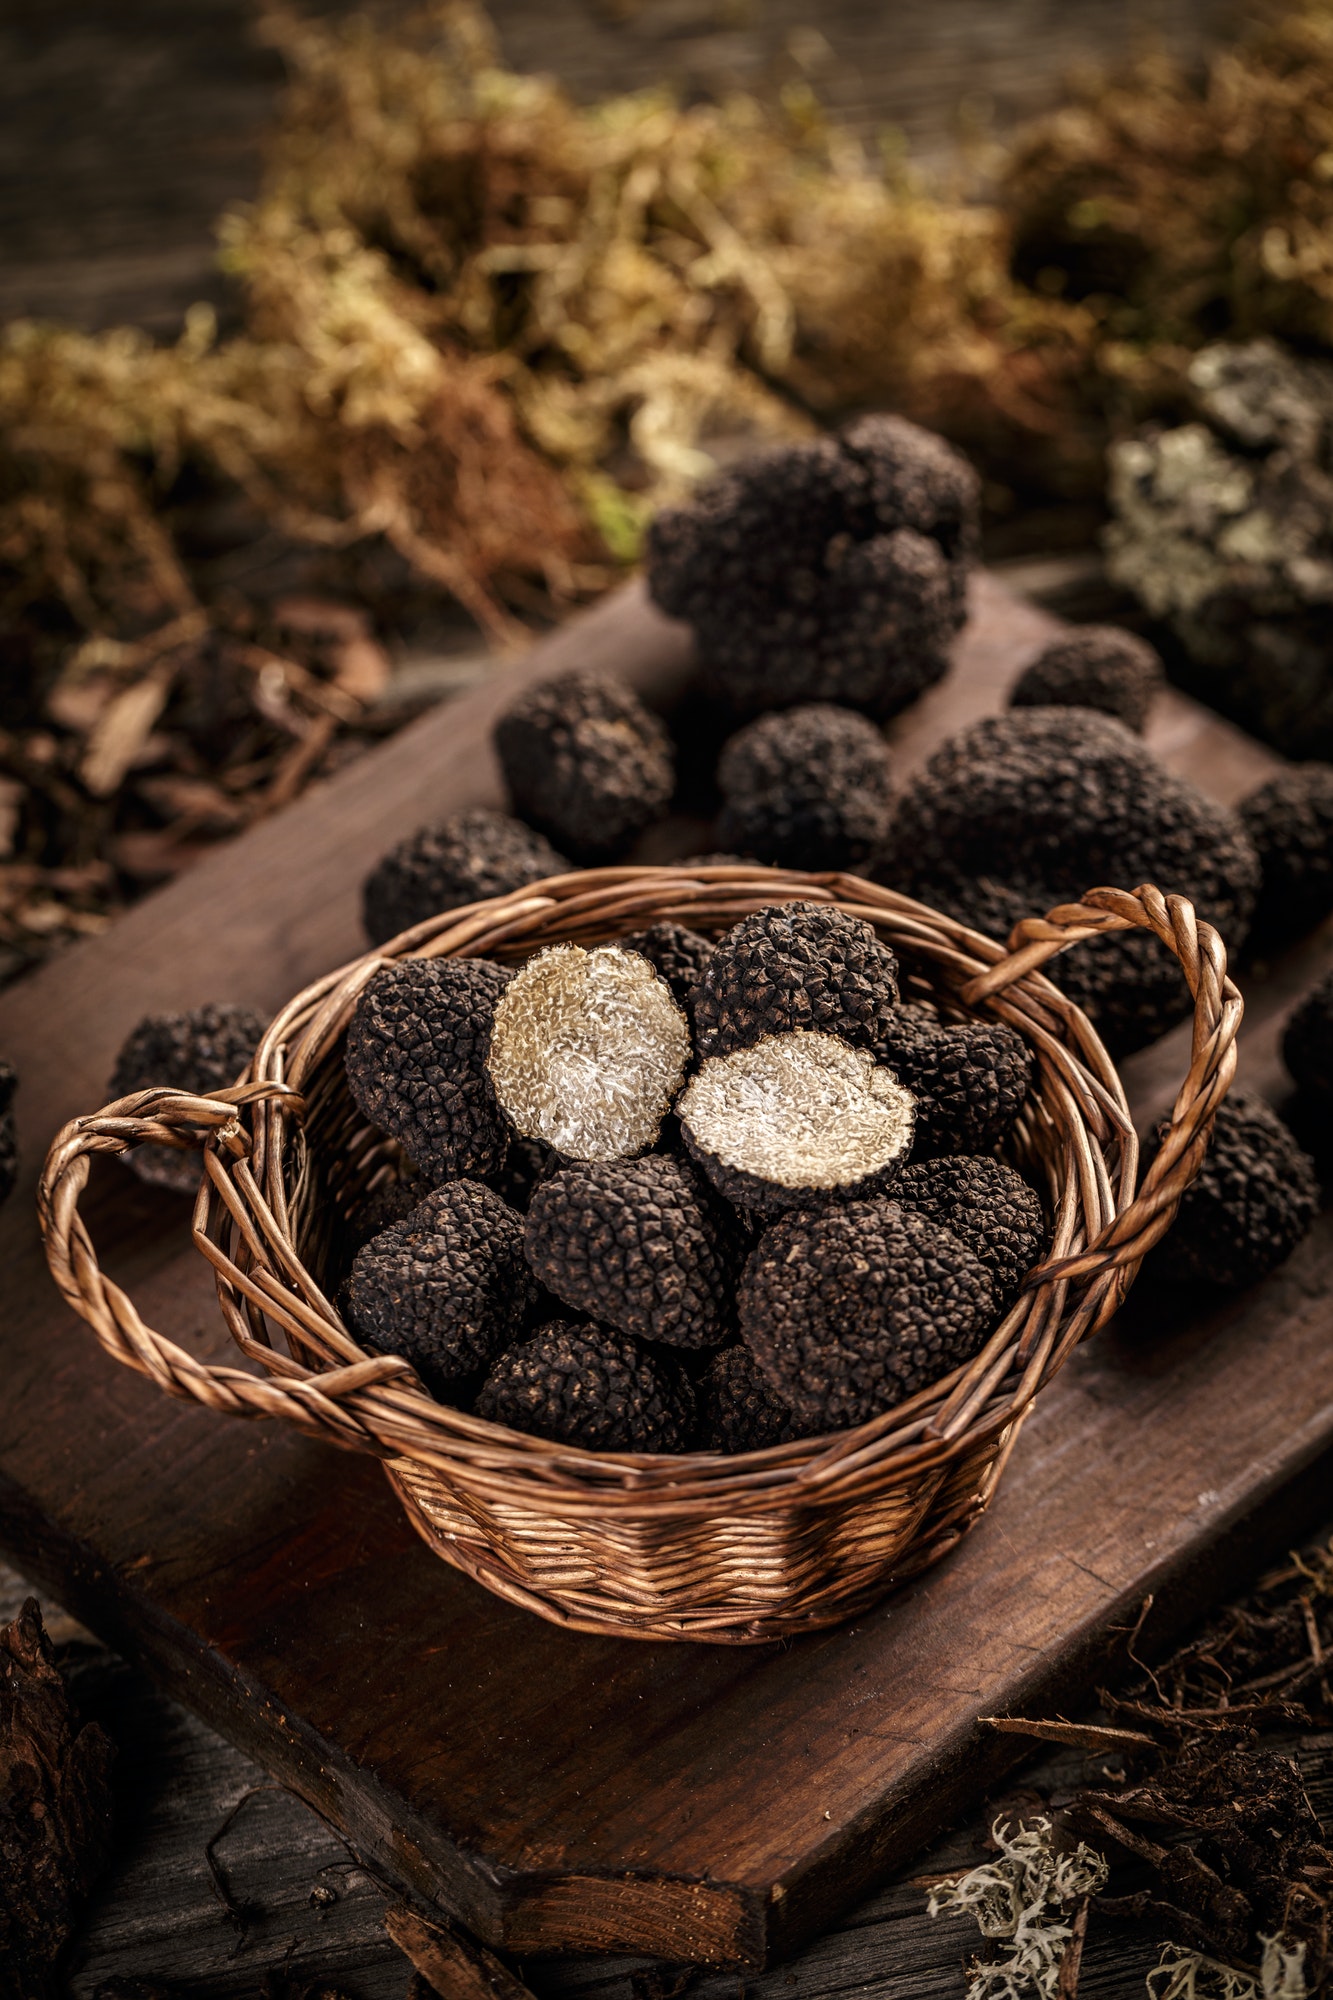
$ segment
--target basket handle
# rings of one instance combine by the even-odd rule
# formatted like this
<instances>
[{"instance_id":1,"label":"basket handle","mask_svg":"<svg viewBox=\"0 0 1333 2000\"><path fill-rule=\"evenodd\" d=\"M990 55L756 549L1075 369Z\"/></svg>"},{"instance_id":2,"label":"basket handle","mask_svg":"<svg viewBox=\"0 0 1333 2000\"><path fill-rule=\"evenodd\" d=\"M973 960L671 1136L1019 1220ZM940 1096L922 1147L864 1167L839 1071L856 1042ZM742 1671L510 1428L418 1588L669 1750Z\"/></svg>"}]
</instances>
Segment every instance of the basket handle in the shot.
<instances>
[{"instance_id":1,"label":"basket handle","mask_svg":"<svg viewBox=\"0 0 1333 2000\"><path fill-rule=\"evenodd\" d=\"M240 1161L253 1150L236 1112L242 1104L280 1100L294 1113L304 1108L299 1093L276 1080L244 1083L203 1097L161 1088L132 1093L94 1114L67 1122L51 1144L37 1192L38 1215L51 1274L68 1305L89 1324L103 1349L118 1361L152 1380L165 1393L224 1414L253 1418L281 1416L311 1436L382 1457L385 1449L358 1416L359 1393L384 1381L416 1382L412 1369L398 1356L381 1356L314 1375L275 1350L262 1351L267 1375L206 1363L145 1324L127 1293L102 1271L78 1207L95 1154L116 1155L144 1142L203 1152L209 1174L208 1154L223 1152ZM204 1186L194 1216L195 1244L207 1254L214 1248L202 1229ZM219 1163L215 1171L219 1183L226 1178Z\"/></svg>"},{"instance_id":2,"label":"basket handle","mask_svg":"<svg viewBox=\"0 0 1333 2000\"><path fill-rule=\"evenodd\" d=\"M1227 1094L1237 1066L1236 1039L1244 1009L1242 996L1227 972L1227 951L1217 931L1199 917L1188 898L1167 894L1150 884L1128 891L1103 886L1089 890L1079 903L1056 906L1046 917L1025 919L1014 928L1006 954L962 988L962 999L973 1008L1035 971L1072 944L1105 933L1135 929L1149 930L1178 957L1194 1003L1190 1067L1176 1095L1165 1137L1132 1202L1081 1253L1042 1268L1042 1282L1095 1275L1138 1262L1166 1232L1206 1152L1218 1107ZM1097 1054L1110 1066L1098 1041Z\"/></svg>"}]
</instances>

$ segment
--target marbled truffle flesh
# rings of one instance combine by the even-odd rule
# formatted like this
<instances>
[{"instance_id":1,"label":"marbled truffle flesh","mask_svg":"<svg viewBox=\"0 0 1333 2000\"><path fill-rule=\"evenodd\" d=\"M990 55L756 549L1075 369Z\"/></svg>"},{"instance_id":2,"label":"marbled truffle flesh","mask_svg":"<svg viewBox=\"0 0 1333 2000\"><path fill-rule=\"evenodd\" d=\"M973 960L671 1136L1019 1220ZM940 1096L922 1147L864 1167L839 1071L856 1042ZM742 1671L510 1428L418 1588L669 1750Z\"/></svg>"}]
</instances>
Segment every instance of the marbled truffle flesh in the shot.
<instances>
[{"instance_id":1,"label":"marbled truffle flesh","mask_svg":"<svg viewBox=\"0 0 1333 2000\"><path fill-rule=\"evenodd\" d=\"M694 1394L688 1379L668 1355L650 1351L631 1336L586 1323L565 1320L549 1323L527 1340L509 1349L493 1366L475 1401L477 1414L493 1422L552 1441L591 1450L636 1453L673 1453L689 1449L695 1420Z\"/></svg>"}]
</instances>

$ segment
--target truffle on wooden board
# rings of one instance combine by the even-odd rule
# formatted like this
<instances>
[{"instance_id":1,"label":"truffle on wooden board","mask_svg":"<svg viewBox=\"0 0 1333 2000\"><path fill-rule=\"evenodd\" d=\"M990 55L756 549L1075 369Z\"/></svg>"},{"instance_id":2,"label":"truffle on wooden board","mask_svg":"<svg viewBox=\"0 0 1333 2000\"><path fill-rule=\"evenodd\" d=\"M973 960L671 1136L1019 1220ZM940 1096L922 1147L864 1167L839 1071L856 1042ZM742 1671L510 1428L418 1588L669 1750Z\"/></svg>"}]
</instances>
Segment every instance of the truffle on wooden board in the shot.
<instances>
[{"instance_id":1,"label":"truffle on wooden board","mask_svg":"<svg viewBox=\"0 0 1333 2000\"><path fill-rule=\"evenodd\" d=\"M812 871L862 869L882 848L889 819L891 759L883 736L864 715L830 704L809 704L758 718L729 739L719 761L717 779L723 802L716 829L721 846L747 852L766 864Z\"/></svg>"},{"instance_id":2,"label":"truffle on wooden board","mask_svg":"<svg viewBox=\"0 0 1333 2000\"><path fill-rule=\"evenodd\" d=\"M371 943L378 946L435 915L477 901L508 893L540 880L567 872L570 865L541 834L514 817L482 807L457 813L437 824L422 827L392 848L366 878L362 888L363 925Z\"/></svg>"},{"instance_id":3,"label":"truffle on wooden board","mask_svg":"<svg viewBox=\"0 0 1333 2000\"><path fill-rule=\"evenodd\" d=\"M1333 912L1333 765L1313 762L1298 764L1276 774L1242 800L1236 809L1258 855L1261 877L1251 942L1256 947L1280 948L1304 936Z\"/></svg>"},{"instance_id":4,"label":"truffle on wooden board","mask_svg":"<svg viewBox=\"0 0 1333 2000\"><path fill-rule=\"evenodd\" d=\"M637 834L665 811L674 791L675 776L672 743L663 723L623 683L578 671L532 685L496 722L493 740L514 811L581 864L609 860L624 852Z\"/></svg>"},{"instance_id":5,"label":"truffle on wooden board","mask_svg":"<svg viewBox=\"0 0 1333 2000\"><path fill-rule=\"evenodd\" d=\"M1151 1254L1146 1269L1168 1281L1239 1289L1255 1283L1282 1264L1309 1229L1319 1208L1319 1188L1315 1167L1285 1123L1265 1101L1248 1092L1233 1092L1218 1108L1212 1140L1197 1177L1186 1190L1173 1226Z\"/></svg>"},{"instance_id":6,"label":"truffle on wooden board","mask_svg":"<svg viewBox=\"0 0 1333 2000\"><path fill-rule=\"evenodd\" d=\"M251 1008L231 1003L208 1003L189 1011L149 1015L140 1020L119 1051L110 1084L111 1096L118 1098L144 1088L166 1086L202 1096L234 1084L248 1066L267 1025L265 1017ZM200 1163L196 1153L150 1143L132 1148L123 1159L144 1182L191 1194L199 1183Z\"/></svg>"},{"instance_id":7,"label":"truffle on wooden board","mask_svg":"<svg viewBox=\"0 0 1333 2000\"><path fill-rule=\"evenodd\" d=\"M1048 645L1020 676L1009 695L1011 706L1082 706L1110 714L1141 735L1155 697L1165 685L1165 674L1160 655L1146 640L1117 626L1091 625L1077 628Z\"/></svg>"}]
</instances>

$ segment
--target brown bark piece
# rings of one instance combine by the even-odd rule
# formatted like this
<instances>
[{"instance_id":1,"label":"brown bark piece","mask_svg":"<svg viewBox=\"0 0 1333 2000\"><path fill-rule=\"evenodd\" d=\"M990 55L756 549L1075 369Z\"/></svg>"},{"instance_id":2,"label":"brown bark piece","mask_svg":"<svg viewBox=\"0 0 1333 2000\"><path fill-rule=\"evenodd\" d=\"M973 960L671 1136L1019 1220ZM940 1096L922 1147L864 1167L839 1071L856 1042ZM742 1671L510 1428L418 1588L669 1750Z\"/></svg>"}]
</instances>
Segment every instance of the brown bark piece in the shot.
<instances>
[{"instance_id":1,"label":"brown bark piece","mask_svg":"<svg viewBox=\"0 0 1333 2000\"><path fill-rule=\"evenodd\" d=\"M422 1996L437 1994L444 2000L534 2000L530 1992L493 1953L442 1921L430 1921L402 1903L391 1908L384 1919L387 1933L420 1974ZM412 1992L415 1999L419 1984L414 1980Z\"/></svg>"},{"instance_id":2,"label":"brown bark piece","mask_svg":"<svg viewBox=\"0 0 1333 2000\"><path fill-rule=\"evenodd\" d=\"M53 1989L53 1969L70 1936L76 1912L108 1855L112 1811L109 1774L113 1750L104 1730L92 1723L78 1731L36 1600L28 1598L17 1620L0 1629L0 2000L40 2000Z\"/></svg>"}]
</instances>

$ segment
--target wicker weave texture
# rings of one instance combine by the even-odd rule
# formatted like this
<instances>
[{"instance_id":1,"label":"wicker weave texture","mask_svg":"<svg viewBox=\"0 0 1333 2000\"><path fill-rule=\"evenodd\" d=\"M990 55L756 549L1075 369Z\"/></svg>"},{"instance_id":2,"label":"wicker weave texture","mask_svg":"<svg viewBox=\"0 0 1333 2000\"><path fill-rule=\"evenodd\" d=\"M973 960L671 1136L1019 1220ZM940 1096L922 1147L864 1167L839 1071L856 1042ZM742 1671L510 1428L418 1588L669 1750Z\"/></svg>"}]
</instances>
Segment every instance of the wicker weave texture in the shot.
<instances>
[{"instance_id":1,"label":"wicker weave texture","mask_svg":"<svg viewBox=\"0 0 1333 2000\"><path fill-rule=\"evenodd\" d=\"M1104 888L1019 926L1008 949L888 889L850 877L740 867L587 870L439 917L313 984L278 1013L241 1084L208 1100L168 1090L142 1091L67 1125L51 1146L38 1201L55 1282L111 1355L176 1394L229 1414L279 1417L326 1441L379 1456L414 1525L437 1553L507 1599L578 1631L737 1643L768 1641L845 1619L951 1548L986 1506L1035 1396L1078 1344L1111 1316L1196 1171L1233 1072L1241 1005L1219 937L1182 898ZM348 1221L393 1159L393 1147L360 1120L346 1089L341 1046L359 995L383 963L405 956L490 955L514 963L555 940L593 944L668 917L716 935L752 911L784 901L832 902L869 922L899 954L910 990L933 997L950 1017L989 1016L1013 1025L1033 1046L1038 1077L1010 1147L1016 1161L1047 1192L1051 1247L1006 1318L968 1365L859 1429L740 1456L596 1454L518 1434L431 1400L405 1360L363 1352L333 1306ZM93 1155L148 1141L203 1148L204 1169L194 1217L195 1243L215 1268L222 1311L245 1365L213 1368L144 1324L129 1297L102 1273L77 1208ZM1104 931L1149 928L1176 954L1195 1003L1192 1051L1166 1140L1137 1192L1138 1146L1119 1079L1089 1021L1040 971L1054 953Z\"/></svg>"}]
</instances>

